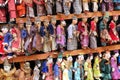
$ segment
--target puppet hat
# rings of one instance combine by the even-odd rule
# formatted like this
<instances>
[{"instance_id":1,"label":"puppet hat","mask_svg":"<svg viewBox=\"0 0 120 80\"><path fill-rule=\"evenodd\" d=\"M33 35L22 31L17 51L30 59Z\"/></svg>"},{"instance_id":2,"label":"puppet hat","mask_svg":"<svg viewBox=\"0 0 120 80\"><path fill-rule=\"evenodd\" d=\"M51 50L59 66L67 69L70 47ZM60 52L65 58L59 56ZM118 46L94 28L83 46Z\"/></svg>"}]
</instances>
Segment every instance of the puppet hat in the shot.
<instances>
[{"instance_id":1,"label":"puppet hat","mask_svg":"<svg viewBox=\"0 0 120 80\"><path fill-rule=\"evenodd\" d=\"M11 65L6 58L4 61L4 66L11 66Z\"/></svg>"}]
</instances>

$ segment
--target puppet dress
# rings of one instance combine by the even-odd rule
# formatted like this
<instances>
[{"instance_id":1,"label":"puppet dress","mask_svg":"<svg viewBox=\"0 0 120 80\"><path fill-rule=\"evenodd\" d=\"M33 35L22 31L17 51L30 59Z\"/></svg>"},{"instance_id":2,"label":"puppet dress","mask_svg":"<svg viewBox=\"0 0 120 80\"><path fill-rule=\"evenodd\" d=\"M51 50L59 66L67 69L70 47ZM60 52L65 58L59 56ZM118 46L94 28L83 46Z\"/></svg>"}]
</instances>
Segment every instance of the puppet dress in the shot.
<instances>
[{"instance_id":1,"label":"puppet dress","mask_svg":"<svg viewBox=\"0 0 120 80\"><path fill-rule=\"evenodd\" d=\"M3 43L3 36L0 35L0 55L4 55L5 54L4 51L4 47L2 43Z\"/></svg>"},{"instance_id":2,"label":"puppet dress","mask_svg":"<svg viewBox=\"0 0 120 80\"><path fill-rule=\"evenodd\" d=\"M53 68L53 63L49 63L47 64L48 68L48 72L47 75L46 80L53 80L53 70L52 66Z\"/></svg>"},{"instance_id":3,"label":"puppet dress","mask_svg":"<svg viewBox=\"0 0 120 80\"><path fill-rule=\"evenodd\" d=\"M62 0L56 0L56 12L58 13L62 13Z\"/></svg>"},{"instance_id":4,"label":"puppet dress","mask_svg":"<svg viewBox=\"0 0 120 80\"><path fill-rule=\"evenodd\" d=\"M74 10L75 12L74 13L76 14L80 14L82 11L82 5L81 7L82 3L81 0L74 0L73 5Z\"/></svg>"},{"instance_id":5,"label":"puppet dress","mask_svg":"<svg viewBox=\"0 0 120 80\"><path fill-rule=\"evenodd\" d=\"M80 68L80 64L76 61L74 64L75 73L74 78L74 80L81 80L80 74L81 74Z\"/></svg>"}]
</instances>

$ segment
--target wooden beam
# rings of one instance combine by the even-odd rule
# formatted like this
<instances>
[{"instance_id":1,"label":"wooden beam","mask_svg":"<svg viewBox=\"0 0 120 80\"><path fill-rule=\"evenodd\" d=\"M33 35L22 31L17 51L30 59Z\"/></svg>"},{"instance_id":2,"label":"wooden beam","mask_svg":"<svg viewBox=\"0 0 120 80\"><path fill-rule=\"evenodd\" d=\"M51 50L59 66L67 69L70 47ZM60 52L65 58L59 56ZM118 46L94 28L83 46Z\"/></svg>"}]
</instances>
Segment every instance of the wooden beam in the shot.
<instances>
[{"instance_id":1,"label":"wooden beam","mask_svg":"<svg viewBox=\"0 0 120 80\"><path fill-rule=\"evenodd\" d=\"M82 50L84 49L70 51L65 51L63 54L63 56L69 55L74 56L81 54L87 54L91 53L102 52L108 50L110 51L115 50L119 50L120 49L120 45L110 45L112 46L99 47L95 49L90 49ZM54 52L47 52L49 53L37 54L29 56L19 56L15 58L10 59L9 62L23 62L28 61L41 60L45 59L49 56L52 56L53 58L57 58L58 54L54 54ZM0 65L1 64L4 62L0 61ZM56 53L58 53L57 51Z\"/></svg>"},{"instance_id":2,"label":"wooden beam","mask_svg":"<svg viewBox=\"0 0 120 80\"><path fill-rule=\"evenodd\" d=\"M67 16L63 14L59 15L46 16L42 16L41 15L40 20L43 21L46 19L50 20L53 16L54 17L58 20L60 20L62 18L66 19L64 20L72 19L73 16L77 16L77 18L80 18L89 17L87 18L91 17L96 16L100 17L103 16L102 12L98 11L99 12L89 12L86 14L82 13L78 15L72 14L71 14ZM120 15L120 11L109 11L110 16L116 15ZM19 23L20 20L23 20L24 24L26 22L26 18L16 18L16 23ZM31 18L31 21L34 22L34 18Z\"/></svg>"}]
</instances>

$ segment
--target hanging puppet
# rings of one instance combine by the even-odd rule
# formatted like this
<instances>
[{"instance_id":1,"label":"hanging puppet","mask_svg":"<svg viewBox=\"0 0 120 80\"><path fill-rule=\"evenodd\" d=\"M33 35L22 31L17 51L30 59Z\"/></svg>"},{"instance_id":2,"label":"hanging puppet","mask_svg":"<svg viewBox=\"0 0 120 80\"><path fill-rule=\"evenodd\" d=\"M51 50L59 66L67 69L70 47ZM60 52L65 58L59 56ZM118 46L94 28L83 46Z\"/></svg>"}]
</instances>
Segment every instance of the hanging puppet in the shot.
<instances>
[{"instance_id":1,"label":"hanging puppet","mask_svg":"<svg viewBox=\"0 0 120 80\"><path fill-rule=\"evenodd\" d=\"M42 39L43 48L43 52L47 52L51 51L50 45L51 45L50 35L49 32L48 28L49 22L50 21L46 20L44 22L44 26L41 26L40 30L40 34Z\"/></svg>"},{"instance_id":2,"label":"hanging puppet","mask_svg":"<svg viewBox=\"0 0 120 80\"><path fill-rule=\"evenodd\" d=\"M71 4L73 1L74 0L63 0L63 5L64 13L65 15L69 15L70 14Z\"/></svg>"},{"instance_id":3,"label":"hanging puppet","mask_svg":"<svg viewBox=\"0 0 120 80\"><path fill-rule=\"evenodd\" d=\"M77 48L77 33L78 35L77 29L77 25L76 25L78 21L77 19L78 18L74 16L72 20L72 22L67 29L68 35L67 46L67 50L76 50Z\"/></svg>"},{"instance_id":4,"label":"hanging puppet","mask_svg":"<svg viewBox=\"0 0 120 80\"><path fill-rule=\"evenodd\" d=\"M50 37L51 43L51 45L50 46L52 51L53 51L57 50L56 37L56 19L54 18L51 19L51 24L48 25L48 29Z\"/></svg>"},{"instance_id":5,"label":"hanging puppet","mask_svg":"<svg viewBox=\"0 0 120 80\"><path fill-rule=\"evenodd\" d=\"M58 56L57 61L54 66L54 80L62 80L62 71L61 66L62 60L62 56L61 52Z\"/></svg>"},{"instance_id":6,"label":"hanging puppet","mask_svg":"<svg viewBox=\"0 0 120 80\"><path fill-rule=\"evenodd\" d=\"M12 70L12 65L9 63L7 59L6 58L3 65L3 69L1 69L1 73L3 74L4 78L4 80L14 80L15 78L14 79L14 74L16 70L15 65L13 69Z\"/></svg>"},{"instance_id":7,"label":"hanging puppet","mask_svg":"<svg viewBox=\"0 0 120 80\"><path fill-rule=\"evenodd\" d=\"M74 14L80 14L82 11L82 4L81 0L73 0L73 2Z\"/></svg>"},{"instance_id":8,"label":"hanging puppet","mask_svg":"<svg viewBox=\"0 0 120 80\"><path fill-rule=\"evenodd\" d=\"M108 42L109 43L111 40L111 38L108 32L107 23L109 19L109 13L107 11L104 15L103 20L100 22L99 27L100 32L101 44L102 46L106 46Z\"/></svg>"},{"instance_id":9,"label":"hanging puppet","mask_svg":"<svg viewBox=\"0 0 120 80\"><path fill-rule=\"evenodd\" d=\"M80 34L80 43L82 47L82 49L87 49L89 44L89 40L88 29L87 18L83 18L82 21L81 20L78 24L78 30Z\"/></svg>"},{"instance_id":10,"label":"hanging puppet","mask_svg":"<svg viewBox=\"0 0 120 80\"><path fill-rule=\"evenodd\" d=\"M34 2L37 6L37 16L42 16L46 15L45 5L45 1L43 0L33 0Z\"/></svg>"},{"instance_id":11,"label":"hanging puppet","mask_svg":"<svg viewBox=\"0 0 120 80\"><path fill-rule=\"evenodd\" d=\"M91 0L93 7L92 5L93 11L93 12L97 12L98 10L98 1L100 0Z\"/></svg>"},{"instance_id":12,"label":"hanging puppet","mask_svg":"<svg viewBox=\"0 0 120 80\"><path fill-rule=\"evenodd\" d=\"M63 49L65 46L66 39L65 38L65 32L64 27L66 26L66 22L63 20L62 19L60 25L58 25L56 30L57 34L57 41L56 41L61 52L65 51Z\"/></svg>"},{"instance_id":13,"label":"hanging puppet","mask_svg":"<svg viewBox=\"0 0 120 80\"><path fill-rule=\"evenodd\" d=\"M63 0L56 0L56 12L57 14L61 14L63 9L62 6Z\"/></svg>"},{"instance_id":14,"label":"hanging puppet","mask_svg":"<svg viewBox=\"0 0 120 80\"><path fill-rule=\"evenodd\" d=\"M97 34L97 27L98 17L93 17L95 18L91 21L90 26L90 34L89 32L90 36L90 48L94 49L97 48L97 38L95 37L99 36Z\"/></svg>"},{"instance_id":15,"label":"hanging puppet","mask_svg":"<svg viewBox=\"0 0 120 80\"><path fill-rule=\"evenodd\" d=\"M53 13L52 8L53 10L53 2L54 4L53 0L45 0L45 6L47 13L47 15L52 15Z\"/></svg>"},{"instance_id":16,"label":"hanging puppet","mask_svg":"<svg viewBox=\"0 0 120 80\"><path fill-rule=\"evenodd\" d=\"M24 0L15 0L16 6L17 17L24 17L26 14L26 10Z\"/></svg>"},{"instance_id":17,"label":"hanging puppet","mask_svg":"<svg viewBox=\"0 0 120 80\"><path fill-rule=\"evenodd\" d=\"M87 0L82 0L83 12L86 13L89 11L89 7L88 3L91 1Z\"/></svg>"}]
</instances>

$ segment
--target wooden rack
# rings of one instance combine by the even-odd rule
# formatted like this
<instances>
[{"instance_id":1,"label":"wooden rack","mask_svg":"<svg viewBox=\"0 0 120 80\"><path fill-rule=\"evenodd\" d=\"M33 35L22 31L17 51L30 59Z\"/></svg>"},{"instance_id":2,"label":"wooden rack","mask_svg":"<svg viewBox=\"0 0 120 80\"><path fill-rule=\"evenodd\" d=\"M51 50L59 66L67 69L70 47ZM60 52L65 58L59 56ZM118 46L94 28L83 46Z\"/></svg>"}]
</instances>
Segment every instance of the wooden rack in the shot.
<instances>
[{"instance_id":1,"label":"wooden rack","mask_svg":"<svg viewBox=\"0 0 120 80\"><path fill-rule=\"evenodd\" d=\"M67 16L63 14L59 15L45 16L40 17L40 20L43 21L46 19L50 20L53 16L54 17L58 20L60 20L62 18L66 19L64 20L72 19L73 16L76 16L78 18L82 18L87 17L87 18L95 16L99 17L103 16L103 13L99 11L97 12L88 12L87 14L83 13L79 14L80 15L71 14ZM116 15L120 15L120 11L109 11L109 15L111 16ZM20 19L21 20L25 23L27 19L28 18L17 18L16 21L16 23L19 23ZM31 20L33 23L35 19L33 18L31 18Z\"/></svg>"},{"instance_id":2,"label":"wooden rack","mask_svg":"<svg viewBox=\"0 0 120 80\"><path fill-rule=\"evenodd\" d=\"M95 49L84 49L86 50L81 49L72 51L66 51L63 53L63 57L65 57L67 55L75 56L81 54L95 53L97 53L95 52L99 53L103 52L107 50L110 51L115 50L119 50L120 49L120 45L110 45L112 46L99 47ZM54 52L47 52L49 53L37 54L29 56L19 56L15 58L10 59L9 62L12 62L10 63L15 62L21 62L19 63L27 61L41 60L45 59L49 56L52 56L53 58L57 58L58 55L58 52L56 52L57 54L54 54ZM4 63L2 62L4 61L0 61L0 64Z\"/></svg>"}]
</instances>

